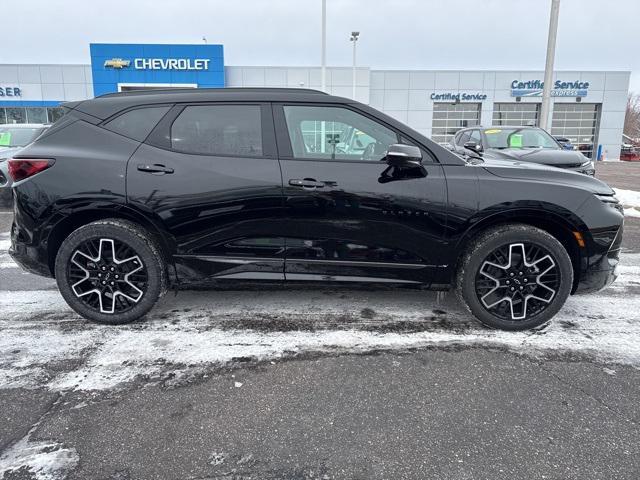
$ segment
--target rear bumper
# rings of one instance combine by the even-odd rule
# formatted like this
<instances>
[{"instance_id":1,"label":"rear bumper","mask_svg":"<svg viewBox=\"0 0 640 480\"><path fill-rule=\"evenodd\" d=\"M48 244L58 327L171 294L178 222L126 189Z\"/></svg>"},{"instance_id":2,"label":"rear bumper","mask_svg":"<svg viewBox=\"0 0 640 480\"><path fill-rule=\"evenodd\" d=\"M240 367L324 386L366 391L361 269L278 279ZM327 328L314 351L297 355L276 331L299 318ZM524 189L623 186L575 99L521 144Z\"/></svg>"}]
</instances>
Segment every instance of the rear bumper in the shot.
<instances>
[{"instance_id":1,"label":"rear bumper","mask_svg":"<svg viewBox=\"0 0 640 480\"><path fill-rule=\"evenodd\" d=\"M47 277L53 277L48 264L48 259L46 250L41 247L33 246L27 239L31 237L32 233L20 228L14 219L11 230L11 244L8 253L17 264L27 272Z\"/></svg>"}]
</instances>

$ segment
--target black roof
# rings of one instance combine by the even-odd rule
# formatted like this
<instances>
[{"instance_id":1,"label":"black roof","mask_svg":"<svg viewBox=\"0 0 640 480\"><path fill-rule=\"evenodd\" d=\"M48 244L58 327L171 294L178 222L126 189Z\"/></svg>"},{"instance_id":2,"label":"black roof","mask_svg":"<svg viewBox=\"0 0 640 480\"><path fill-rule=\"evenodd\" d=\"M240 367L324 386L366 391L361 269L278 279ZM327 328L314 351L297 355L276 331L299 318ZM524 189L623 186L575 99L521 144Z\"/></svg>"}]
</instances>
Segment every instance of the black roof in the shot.
<instances>
[{"instance_id":1,"label":"black roof","mask_svg":"<svg viewBox=\"0 0 640 480\"><path fill-rule=\"evenodd\" d=\"M265 93L269 92L278 93L309 93L327 95L327 93L315 89L295 88L244 87L206 88L188 88L169 88L163 89L159 88L143 89L109 93L101 95L95 98L108 98L128 96L135 96L161 94L165 95L170 94L174 94L178 95L185 94L192 94L207 95L213 93L217 93L224 92L225 94L233 92L238 93Z\"/></svg>"},{"instance_id":2,"label":"black roof","mask_svg":"<svg viewBox=\"0 0 640 480\"><path fill-rule=\"evenodd\" d=\"M106 94L90 100L64 103L64 106L101 119L107 118L125 109L136 106L159 104L188 103L216 101L229 101L282 102L289 101L313 103L355 103L353 100L330 95L318 90L294 88L180 88L178 89L160 89L138 90Z\"/></svg>"}]
</instances>

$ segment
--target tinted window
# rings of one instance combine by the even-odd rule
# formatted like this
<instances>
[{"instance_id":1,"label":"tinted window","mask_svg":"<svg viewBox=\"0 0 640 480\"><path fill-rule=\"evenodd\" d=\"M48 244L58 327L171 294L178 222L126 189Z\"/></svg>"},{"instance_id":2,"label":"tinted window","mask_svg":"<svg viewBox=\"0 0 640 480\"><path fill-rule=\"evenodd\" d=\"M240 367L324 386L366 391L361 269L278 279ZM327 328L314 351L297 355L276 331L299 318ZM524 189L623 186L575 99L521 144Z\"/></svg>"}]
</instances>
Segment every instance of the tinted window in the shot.
<instances>
[{"instance_id":1,"label":"tinted window","mask_svg":"<svg viewBox=\"0 0 640 480\"><path fill-rule=\"evenodd\" d=\"M398 137L396 133L388 128L364 116L349 109L338 107L310 106L285 106L284 111L292 147L294 158L312 158L350 160L362 160L377 161L383 159L390 144L398 143Z\"/></svg>"},{"instance_id":2,"label":"tinted window","mask_svg":"<svg viewBox=\"0 0 640 480\"><path fill-rule=\"evenodd\" d=\"M173 149L189 153L217 155L262 156L262 139L260 105L207 105L205 106L192 106L186 107L173 124L171 130L171 144Z\"/></svg>"},{"instance_id":3,"label":"tinted window","mask_svg":"<svg viewBox=\"0 0 640 480\"><path fill-rule=\"evenodd\" d=\"M106 124L105 128L133 139L140 141L144 141L151 131L170 107L166 106L158 107L140 108L128 111L120 115Z\"/></svg>"}]
</instances>

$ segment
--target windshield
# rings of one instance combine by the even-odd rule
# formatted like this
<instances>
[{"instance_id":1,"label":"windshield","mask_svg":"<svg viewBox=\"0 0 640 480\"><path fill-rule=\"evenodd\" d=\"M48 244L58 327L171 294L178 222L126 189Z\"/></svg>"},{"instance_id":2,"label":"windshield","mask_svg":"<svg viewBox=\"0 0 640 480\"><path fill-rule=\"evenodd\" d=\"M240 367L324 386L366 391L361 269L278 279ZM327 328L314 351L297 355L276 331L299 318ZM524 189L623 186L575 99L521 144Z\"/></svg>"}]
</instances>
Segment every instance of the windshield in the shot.
<instances>
[{"instance_id":1,"label":"windshield","mask_svg":"<svg viewBox=\"0 0 640 480\"><path fill-rule=\"evenodd\" d=\"M34 140L41 130L42 129L37 127L31 128L21 128L0 126L0 147L19 147L26 146Z\"/></svg>"},{"instance_id":2,"label":"windshield","mask_svg":"<svg viewBox=\"0 0 640 480\"><path fill-rule=\"evenodd\" d=\"M489 129L484 131L486 137L488 148L501 149L512 148L535 148L560 149L555 140L546 132L540 129L522 128L497 128L495 129Z\"/></svg>"}]
</instances>

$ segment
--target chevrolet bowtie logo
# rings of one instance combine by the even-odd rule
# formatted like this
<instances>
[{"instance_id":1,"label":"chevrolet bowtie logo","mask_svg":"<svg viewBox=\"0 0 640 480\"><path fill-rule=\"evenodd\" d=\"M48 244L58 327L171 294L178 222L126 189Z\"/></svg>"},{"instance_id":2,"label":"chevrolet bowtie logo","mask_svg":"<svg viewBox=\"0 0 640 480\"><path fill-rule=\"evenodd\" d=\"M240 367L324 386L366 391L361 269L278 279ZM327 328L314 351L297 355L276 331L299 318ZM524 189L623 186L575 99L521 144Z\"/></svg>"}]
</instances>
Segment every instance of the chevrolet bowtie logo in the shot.
<instances>
[{"instance_id":1,"label":"chevrolet bowtie logo","mask_svg":"<svg viewBox=\"0 0 640 480\"><path fill-rule=\"evenodd\" d=\"M104 67L110 67L116 69L121 69L129 66L131 62L130 60L124 60L120 58L112 58L114 59L106 60L104 63Z\"/></svg>"}]
</instances>

